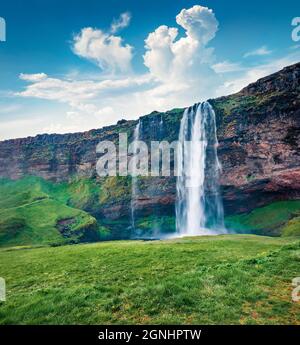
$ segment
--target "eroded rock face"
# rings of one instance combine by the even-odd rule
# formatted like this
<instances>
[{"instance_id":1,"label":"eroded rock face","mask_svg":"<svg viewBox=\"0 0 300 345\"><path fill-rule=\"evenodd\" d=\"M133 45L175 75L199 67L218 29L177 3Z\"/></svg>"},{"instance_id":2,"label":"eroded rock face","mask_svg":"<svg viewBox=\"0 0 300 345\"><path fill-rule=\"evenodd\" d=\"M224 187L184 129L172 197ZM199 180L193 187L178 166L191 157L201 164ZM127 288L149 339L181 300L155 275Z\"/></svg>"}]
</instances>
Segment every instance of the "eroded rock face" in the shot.
<instances>
[{"instance_id":1,"label":"eroded rock face","mask_svg":"<svg viewBox=\"0 0 300 345\"><path fill-rule=\"evenodd\" d=\"M221 183L226 214L246 212L274 201L283 200L300 199L300 63L299 63L250 85L237 94L209 101L216 111L219 143L219 157L223 167ZM55 182L68 181L75 177L93 178L98 179L95 168L97 159L96 146L101 140L111 140L117 143L119 132L126 132L131 140L137 121L120 121L117 125L82 133L59 135L41 135L31 138L11 140L0 142L0 178L18 179L28 175L36 175ZM174 215L176 194L176 181L175 177L165 178L148 178L139 179L139 196L136 201L137 217L144 217L155 213L161 215ZM155 112L140 119L143 124L142 139L146 141L163 139L171 142L178 139L178 135L183 109L175 109L165 113ZM118 195L108 196L102 200L96 200L92 210L99 218L113 221L124 219L126 224L130 224L130 187L128 183ZM163 123L163 131L157 129Z\"/></svg>"},{"instance_id":2,"label":"eroded rock face","mask_svg":"<svg viewBox=\"0 0 300 345\"><path fill-rule=\"evenodd\" d=\"M220 144L219 153L223 166L223 172L221 182L224 193L225 206L228 213L232 213L248 211L256 207L262 206L274 201L300 198L300 93L300 63L286 68L278 73L262 79L255 83L250 85L237 94L229 97L213 100L212 104L215 108L219 121L218 131Z\"/></svg>"},{"instance_id":3,"label":"eroded rock face","mask_svg":"<svg viewBox=\"0 0 300 345\"><path fill-rule=\"evenodd\" d=\"M0 177L5 177L13 179L18 179L27 175L33 175L42 177L55 182L67 181L71 179L75 176L91 177L96 175L95 166L97 158L96 153L96 146L100 141L105 140L117 141L118 135L118 131L127 131L131 132L135 124L133 120L117 126L112 126L100 129L82 133L59 135L55 134L51 135L39 135L35 137L31 137L0 142Z\"/></svg>"}]
</instances>

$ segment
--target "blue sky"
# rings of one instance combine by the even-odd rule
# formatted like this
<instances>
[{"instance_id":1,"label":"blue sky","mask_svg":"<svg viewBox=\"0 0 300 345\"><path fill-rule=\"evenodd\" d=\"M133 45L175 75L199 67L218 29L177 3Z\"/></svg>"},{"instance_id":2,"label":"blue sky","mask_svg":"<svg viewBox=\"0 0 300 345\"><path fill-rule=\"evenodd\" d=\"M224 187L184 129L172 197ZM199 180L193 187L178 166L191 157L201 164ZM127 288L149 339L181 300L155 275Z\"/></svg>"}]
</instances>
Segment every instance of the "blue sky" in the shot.
<instances>
[{"instance_id":1,"label":"blue sky","mask_svg":"<svg viewBox=\"0 0 300 345\"><path fill-rule=\"evenodd\" d=\"M84 1L32 0L21 0L1 1L0 16L7 21L7 41L0 43L0 139L20 137L42 133L60 133L86 130L114 123L121 118L131 119L155 110L165 110L176 107L183 107L204 99L232 93L261 77L280 69L286 65L300 61L300 47L291 39L292 19L300 16L300 2L294 0L276 1L257 1L213 0L209 1L165 0L157 1L135 0Z\"/></svg>"}]
</instances>

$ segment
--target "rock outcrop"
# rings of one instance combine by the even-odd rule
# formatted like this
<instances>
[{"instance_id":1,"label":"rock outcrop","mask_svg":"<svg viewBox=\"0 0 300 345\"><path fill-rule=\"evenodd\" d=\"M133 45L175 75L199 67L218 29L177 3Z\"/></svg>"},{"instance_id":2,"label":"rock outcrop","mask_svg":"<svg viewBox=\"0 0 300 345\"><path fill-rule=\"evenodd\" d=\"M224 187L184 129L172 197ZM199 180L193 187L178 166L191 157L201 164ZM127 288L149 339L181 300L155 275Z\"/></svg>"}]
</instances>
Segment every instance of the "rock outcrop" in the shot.
<instances>
[{"instance_id":1,"label":"rock outcrop","mask_svg":"<svg viewBox=\"0 0 300 345\"><path fill-rule=\"evenodd\" d=\"M226 215L248 212L257 207L263 206L275 201L300 199L300 62L270 76L259 80L236 94L209 101L215 109L217 120L217 128L219 143L219 156L223 169L221 180L221 185ZM55 183L64 182L71 182L74 178L93 179L99 187L100 195L84 206L85 211L89 211L105 224L109 224L119 238L122 231L130 226L131 179L129 177L101 178L97 176L95 167L97 159L96 146L101 140L110 140L117 143L119 132L126 132L131 141L137 121L121 121L116 125L81 133L58 135L43 135L0 142L0 178L18 179L30 175L38 176ZM154 214L167 217L173 217L176 192L174 177L144 177L138 179L139 197L135 200L137 217L143 219ZM177 140L183 109L175 109L164 113L155 112L140 118L142 124L141 139L146 141L155 140L166 140L170 142ZM160 125L164 130L157 130Z\"/></svg>"}]
</instances>

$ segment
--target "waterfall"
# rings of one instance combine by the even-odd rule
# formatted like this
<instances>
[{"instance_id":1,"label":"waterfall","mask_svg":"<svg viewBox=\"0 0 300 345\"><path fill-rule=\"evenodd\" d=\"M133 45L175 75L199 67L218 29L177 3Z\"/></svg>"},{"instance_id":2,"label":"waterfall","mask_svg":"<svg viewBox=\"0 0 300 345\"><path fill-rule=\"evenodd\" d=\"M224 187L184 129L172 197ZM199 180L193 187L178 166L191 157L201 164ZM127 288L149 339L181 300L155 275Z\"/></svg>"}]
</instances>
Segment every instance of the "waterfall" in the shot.
<instances>
[{"instance_id":1,"label":"waterfall","mask_svg":"<svg viewBox=\"0 0 300 345\"><path fill-rule=\"evenodd\" d=\"M161 208L157 207L155 211L155 214L153 214L154 218L153 219L152 229L151 230L153 239L154 238L161 238L163 237L163 233L161 227L161 221L160 223L161 217ZM162 114L161 113L160 118L155 118L155 120L153 124L154 128L158 128L157 134L157 138L160 142L164 140L164 122ZM161 158L159 161L160 173L161 176L162 163Z\"/></svg>"},{"instance_id":2,"label":"waterfall","mask_svg":"<svg viewBox=\"0 0 300 345\"><path fill-rule=\"evenodd\" d=\"M159 125L159 139L162 141L164 138L164 124L163 117L161 114Z\"/></svg>"},{"instance_id":3,"label":"waterfall","mask_svg":"<svg viewBox=\"0 0 300 345\"><path fill-rule=\"evenodd\" d=\"M146 193L148 193L141 186L138 178L137 163L133 157L133 170L131 174L132 175L131 179L132 183L131 192L131 222L132 238L160 238L161 236L160 219L161 217L159 208L152 211L151 218L151 223L150 221L148 229L140 229L138 225L137 218L137 205L138 199ZM162 114L160 117L157 116L151 119L145 124L144 120L140 118L133 132L132 151L136 154L138 150L139 141L144 140L150 139L163 140L164 134L164 122ZM161 160L159 163L161 164Z\"/></svg>"},{"instance_id":4,"label":"waterfall","mask_svg":"<svg viewBox=\"0 0 300 345\"><path fill-rule=\"evenodd\" d=\"M138 185L136 169L136 165L134 162L134 169L132 172L132 176L131 205L131 222L132 230L134 231L136 230L135 225L135 212L136 200L138 196ZM135 128L133 135L133 150L136 155L138 139L139 140L140 139L140 135L141 121L139 120Z\"/></svg>"},{"instance_id":5,"label":"waterfall","mask_svg":"<svg viewBox=\"0 0 300 345\"><path fill-rule=\"evenodd\" d=\"M195 105L185 110L180 126L178 154L177 159L178 168L177 176L176 228L178 234L185 235L209 235L225 233L223 207L220 195L218 179L221 168L217 153L218 142L216 132L216 123L214 110L208 102L204 102Z\"/></svg>"}]
</instances>

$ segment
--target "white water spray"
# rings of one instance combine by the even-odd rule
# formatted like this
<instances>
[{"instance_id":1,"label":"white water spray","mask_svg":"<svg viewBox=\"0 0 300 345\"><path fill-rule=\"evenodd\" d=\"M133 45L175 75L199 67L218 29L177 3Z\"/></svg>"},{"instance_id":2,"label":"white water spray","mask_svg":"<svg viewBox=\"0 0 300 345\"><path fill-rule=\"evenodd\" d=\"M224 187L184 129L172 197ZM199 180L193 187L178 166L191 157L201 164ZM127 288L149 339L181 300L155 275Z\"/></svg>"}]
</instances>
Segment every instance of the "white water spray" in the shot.
<instances>
[{"instance_id":1,"label":"white water spray","mask_svg":"<svg viewBox=\"0 0 300 345\"><path fill-rule=\"evenodd\" d=\"M138 121L133 134L133 147L134 157L132 158L134 163L133 162L132 180L131 201L131 226L133 230L134 232L135 230L135 211L136 201L138 197L138 192L137 169L136 154L138 147L138 142L140 135L140 133L141 121Z\"/></svg>"},{"instance_id":2,"label":"white water spray","mask_svg":"<svg viewBox=\"0 0 300 345\"><path fill-rule=\"evenodd\" d=\"M220 195L219 186L219 175L221 168L217 154L217 148L218 144L216 132L216 123L214 110L208 102L204 102L196 105L185 110L181 123L179 136L178 163L177 192L176 215L176 225L177 233L181 235L211 235L225 233L223 207Z\"/></svg>"}]
</instances>

